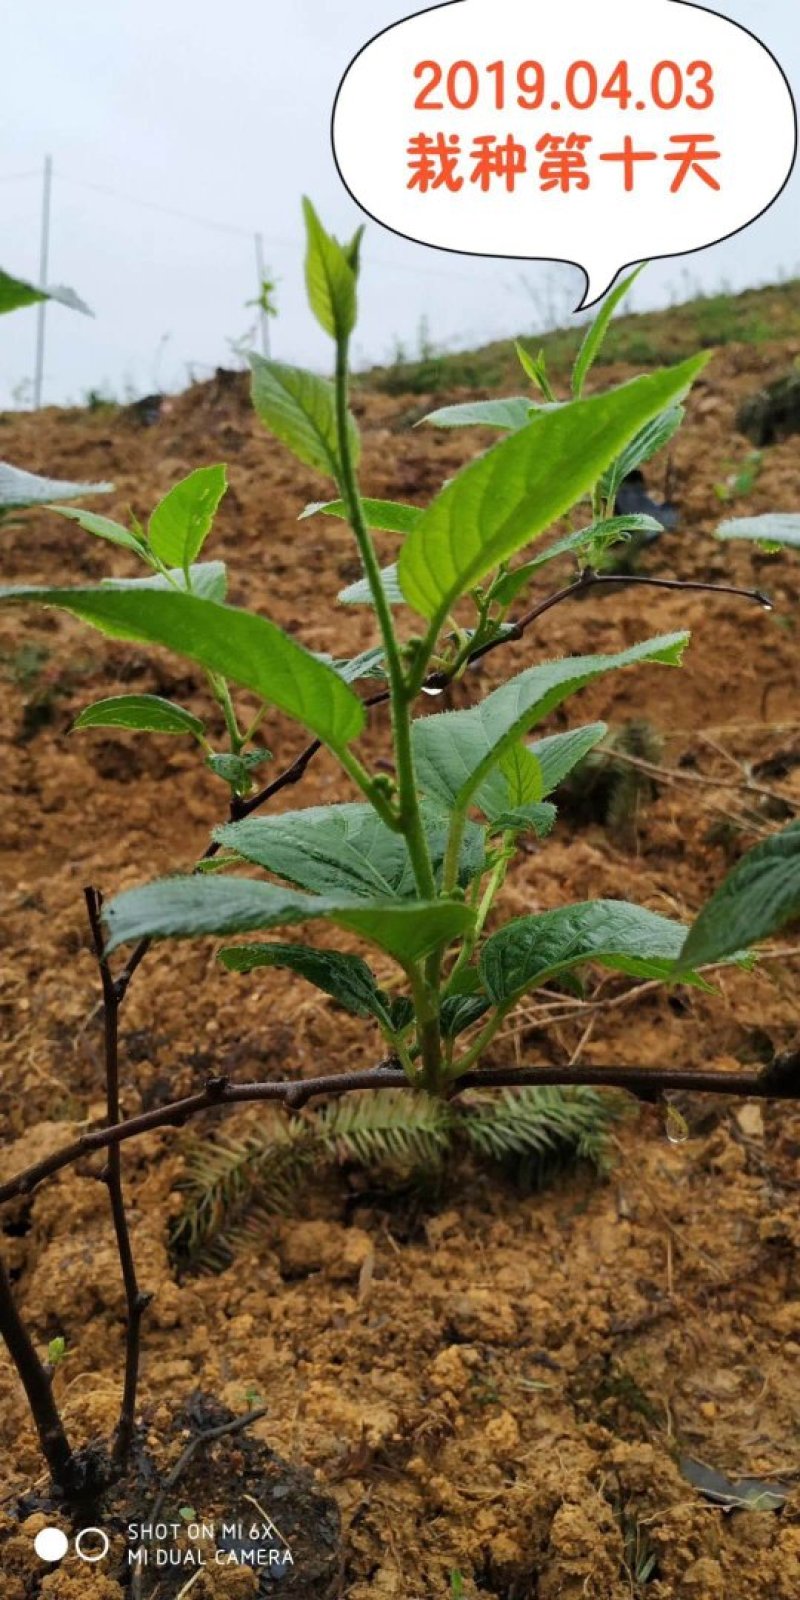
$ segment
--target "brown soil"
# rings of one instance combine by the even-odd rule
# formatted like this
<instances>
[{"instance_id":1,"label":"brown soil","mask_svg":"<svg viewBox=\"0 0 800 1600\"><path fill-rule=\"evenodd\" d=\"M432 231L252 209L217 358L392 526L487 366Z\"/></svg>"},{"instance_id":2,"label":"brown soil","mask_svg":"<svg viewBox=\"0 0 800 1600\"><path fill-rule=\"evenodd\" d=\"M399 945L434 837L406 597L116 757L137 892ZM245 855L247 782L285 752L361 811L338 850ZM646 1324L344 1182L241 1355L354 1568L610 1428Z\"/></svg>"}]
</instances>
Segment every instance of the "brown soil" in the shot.
<instances>
[{"instance_id":1,"label":"brown soil","mask_svg":"<svg viewBox=\"0 0 800 1600\"><path fill-rule=\"evenodd\" d=\"M575 1173L533 1197L474 1173L409 1225L381 1195L347 1205L342 1187L304 1199L302 1222L284 1221L222 1275L177 1277L166 1255L166 1223L177 1207L187 1133L162 1131L124 1149L140 1280L156 1294L145 1323L143 1388L163 1469L181 1452L169 1422L176 1403L200 1388L238 1414L255 1402L269 1408L252 1435L316 1475L342 1511L348 1600L426 1600L462 1590L468 1600L623 1600L638 1591L654 1600L794 1600L800 1591L800 1498L779 1513L727 1513L703 1501L679 1472L682 1454L737 1475L800 1479L799 1115L784 1107L738 1107L703 1100L688 1104L689 1142L673 1149L656 1110L625 1124L609 1181ZM623 840L595 822L571 832L567 823L516 872L506 905L531 910L599 894L626 895L671 914L690 915L759 828L800 800L797 630L800 565L711 541L722 508L714 489L751 448L732 428L737 403L787 367L787 347L728 348L697 387L674 457L682 524L643 556L647 571L761 584L776 599L775 613L721 597L622 589L552 612L535 636L486 662L482 689L541 654L608 649L687 624L695 639L681 674L650 667L594 685L569 712L570 720L649 718L667 740L665 762L687 780L663 785ZM159 690L205 710L200 675L165 654L110 644L66 618L26 610L2 617L5 914L0 1003L6 1018L3 1177L103 1115L96 977L84 924L81 885L93 881L108 893L195 858L224 807L224 791L179 741L68 733L78 708L105 693ZM370 613L336 611L335 592L358 572L347 530L333 521L296 521L298 510L328 489L269 440L249 412L243 382L211 382L171 402L154 428L136 428L123 413L49 412L0 418L2 454L33 471L117 482L103 510L144 514L175 479L195 465L227 459L232 483L212 551L231 562L231 599L260 607L317 649L352 653L372 640ZM378 1046L368 1029L280 971L262 984L218 972L210 945L184 944L148 959L124 1008L124 1103L127 1114L201 1084L210 1071L259 1077L373 1063ZM119 1398L123 1298L104 1194L90 1160L7 1210L4 1246L39 1342L63 1335L69 1351L54 1380L71 1432L80 1440L109 1431ZM796 961L789 935L755 973L725 972L716 996L652 992L545 1030L530 1011L495 1049L495 1060L724 1064L760 1061L797 1040ZM364 486L371 493L423 502L482 441L477 435L409 431L425 402L362 394L356 402L365 433ZM49 515L29 515L4 533L4 580L79 582L131 570L125 555ZM111 1570L68 1559L40 1583L31 1522L20 1529L10 1515L0 1525L5 1599L119 1600ZM0 1411L7 1510L42 1477L40 1456L10 1364L0 1358ZM800 508L796 441L771 448L753 490L731 513ZM345 795L331 761L322 757L282 809ZM192 1600L252 1593L251 1573L200 1578ZM763 762L784 807L727 788ZM283 765L301 741L276 718L267 737ZM654 1556L649 1583L634 1588L635 1542L642 1567ZM376 718L368 745L385 750L385 724ZM601 997L616 1000L626 986L605 980ZM455 692L462 701L479 688L475 676ZM748 804L751 830L736 825Z\"/></svg>"},{"instance_id":2,"label":"brown soil","mask_svg":"<svg viewBox=\"0 0 800 1600\"><path fill-rule=\"evenodd\" d=\"M282 1600L333 1600L340 1592L342 1560L339 1510L308 1470L291 1467L241 1424L248 1413L235 1413L197 1391L176 1408L148 1407L136 1436L126 1472L67 1517L49 1489L24 1495L1 1531L5 1582L17 1581L21 1594L41 1577L41 1563L31 1545L40 1529L61 1525L80 1530L80 1547L89 1559L74 1563L85 1593L93 1564L99 1569L102 1593L130 1592L131 1600L174 1600L192 1578L206 1584L206 1593L244 1600L273 1595L279 1583ZM67 1563L53 1579L53 1593L70 1594ZM94 1464L107 1480L107 1456ZM172 1441L166 1453L161 1442Z\"/></svg>"}]
</instances>

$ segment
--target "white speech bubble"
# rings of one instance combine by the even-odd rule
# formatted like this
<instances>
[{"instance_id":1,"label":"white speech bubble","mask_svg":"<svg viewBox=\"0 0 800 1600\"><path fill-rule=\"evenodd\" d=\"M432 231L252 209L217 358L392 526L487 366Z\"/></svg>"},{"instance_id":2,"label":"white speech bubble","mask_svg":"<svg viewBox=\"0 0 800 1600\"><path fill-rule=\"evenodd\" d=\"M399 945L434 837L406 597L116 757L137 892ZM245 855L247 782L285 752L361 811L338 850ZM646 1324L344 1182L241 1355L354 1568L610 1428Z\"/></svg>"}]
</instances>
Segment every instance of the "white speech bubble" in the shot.
<instances>
[{"instance_id":1,"label":"white speech bubble","mask_svg":"<svg viewBox=\"0 0 800 1600\"><path fill-rule=\"evenodd\" d=\"M766 211L788 182L797 152L797 117L787 78L771 53L747 28L684 0L451 0L391 26L368 43L351 63L340 85L333 113L332 138L340 176L359 206L384 226L419 243L466 254L561 260L583 267L587 282L582 307L598 301L625 264L693 252L738 232Z\"/></svg>"}]
</instances>

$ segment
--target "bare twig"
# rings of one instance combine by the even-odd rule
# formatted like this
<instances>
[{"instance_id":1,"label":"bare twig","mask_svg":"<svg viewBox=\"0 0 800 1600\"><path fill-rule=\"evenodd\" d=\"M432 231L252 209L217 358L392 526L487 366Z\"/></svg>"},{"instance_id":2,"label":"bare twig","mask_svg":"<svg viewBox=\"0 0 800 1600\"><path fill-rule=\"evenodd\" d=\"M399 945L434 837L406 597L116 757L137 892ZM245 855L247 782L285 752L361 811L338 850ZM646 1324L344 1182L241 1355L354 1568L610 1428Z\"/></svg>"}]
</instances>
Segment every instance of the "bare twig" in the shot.
<instances>
[{"instance_id":1,"label":"bare twig","mask_svg":"<svg viewBox=\"0 0 800 1600\"><path fill-rule=\"evenodd\" d=\"M560 604L583 594L595 587L612 584L619 588L635 585L672 589L717 593L749 600L769 610L773 609L771 601L760 591L701 581L657 578L644 575L622 575L597 573L593 568L587 567L570 583L538 603L519 618L499 637L489 641L470 656L466 665L470 666L494 650L521 639L532 625L548 612ZM426 687L444 687L448 679L446 673L441 673L428 680Z\"/></svg>"},{"instance_id":2,"label":"bare twig","mask_svg":"<svg viewBox=\"0 0 800 1600\"><path fill-rule=\"evenodd\" d=\"M55 1483L67 1490L74 1486L75 1455L70 1444L52 1392L51 1378L36 1350L27 1328L19 1313L4 1262L0 1258L0 1331L25 1390L42 1449Z\"/></svg>"},{"instance_id":3,"label":"bare twig","mask_svg":"<svg viewBox=\"0 0 800 1600\"><path fill-rule=\"evenodd\" d=\"M127 1460L133 1436L140 1355L140 1331L142 1317L152 1297L139 1288L126 1212L121 1172L121 1155L119 1143L109 1146L108 1163L103 1175L108 1188L126 1301L126 1358L123 1394L112 1454L114 1463L123 1467ZM101 979L103 1003L107 1117L108 1126L120 1123L118 1025L121 997L103 952L103 938L101 921L102 895L90 886L84 892L93 945Z\"/></svg>"},{"instance_id":4,"label":"bare twig","mask_svg":"<svg viewBox=\"0 0 800 1600\"><path fill-rule=\"evenodd\" d=\"M384 1067L339 1074L329 1074L297 1082L258 1082L234 1084L223 1078L212 1079L198 1093L115 1124L89 1131L0 1185L0 1204L32 1192L43 1180L88 1155L161 1128L180 1125L201 1112L220 1106L262 1102L296 1107L315 1097L335 1097L356 1091L389 1088L416 1092L402 1070ZM800 1099L800 1054L789 1054L758 1070L725 1071L650 1067L642 1069L626 1066L541 1065L525 1068L487 1068L468 1072L450 1086L452 1096L477 1088L518 1088L534 1086L583 1086L623 1090L648 1103L659 1099L667 1090L794 1101Z\"/></svg>"}]
</instances>

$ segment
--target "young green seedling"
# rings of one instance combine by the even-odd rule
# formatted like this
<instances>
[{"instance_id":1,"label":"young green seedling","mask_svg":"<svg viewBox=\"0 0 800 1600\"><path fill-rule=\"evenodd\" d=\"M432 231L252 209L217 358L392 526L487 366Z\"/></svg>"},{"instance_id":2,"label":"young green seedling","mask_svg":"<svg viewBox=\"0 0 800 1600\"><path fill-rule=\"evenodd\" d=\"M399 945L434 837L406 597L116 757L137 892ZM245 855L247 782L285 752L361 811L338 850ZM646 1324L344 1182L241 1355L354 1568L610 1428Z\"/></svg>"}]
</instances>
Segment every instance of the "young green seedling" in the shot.
<instances>
[{"instance_id":1,"label":"young green seedling","mask_svg":"<svg viewBox=\"0 0 800 1600\"><path fill-rule=\"evenodd\" d=\"M577 356L569 399L559 402L542 358L519 357L534 389L518 397L441 409L426 420L436 426L491 425L497 441L462 468L424 508L363 496L359 472L360 434L350 407L350 347L356 324L362 229L345 244L330 236L306 201L306 281L311 310L333 343L334 380L253 354L253 405L266 427L301 463L331 481L331 498L304 512L347 520L360 557L363 577L340 596L344 637L350 604L374 610L376 641L366 652L323 658L262 614L228 604L226 565L203 554L228 482L222 464L200 468L172 487L144 527L55 502L59 486L48 485L51 508L130 558L132 574L95 585L25 586L0 590L0 603L57 606L113 638L168 647L204 672L209 706L202 714L157 695L116 695L84 708L76 729L114 728L193 740L203 761L228 787L228 817L215 828L202 862L175 861L175 875L125 891L107 903L88 889L87 909L102 986L106 1047L107 1123L0 1187L0 1200L22 1193L93 1149L109 1149L107 1177L129 1315L125 1389L112 1457L114 1471L124 1465L134 1433L140 1322L148 1300L137 1281L121 1186L120 1146L140 1132L224 1104L270 1099L298 1108L309 1095L391 1087L427 1094L440 1106L474 1083L621 1083L646 1096L684 1082L765 1093L751 1075L538 1067L519 1073L483 1066L505 1019L526 995L551 981L574 982L574 971L591 963L639 980L704 984L699 968L717 957L680 922L621 899L585 901L503 922L502 890L520 849L553 829L559 785L607 731L598 721L549 731L547 719L585 686L612 672L679 666L689 639L683 630L601 653L518 661L503 682L463 711L440 711L430 700L488 656L520 642L551 609L608 582L708 589L721 586L636 575L618 579L601 570L608 549L655 526L648 517L614 515L618 484L672 438L706 354L587 397L584 389L623 284L602 309ZM218 1077L186 1100L121 1121L117 1020L131 981L154 941L202 936L222 939L221 964L259 984L276 965L290 969L378 1031L383 1043L381 1068L298 1083L232 1084ZM0 1326L26 1390L52 1476L73 1496L85 1492L85 1462L66 1437L47 1372L17 1311L9 1279L0 1262ZM281 789L296 784L322 746L339 765L343 789L336 803L256 816ZM277 709L313 736L298 758L255 793ZM362 954L313 942L316 924L337 928L394 966L396 979L387 987ZM372 705L390 707L391 742L379 766L362 740ZM400 542L396 563L381 569L373 535L387 531ZM521 610L521 595L553 566L555 586ZM732 959L749 936L745 927L721 956ZM122 971L112 972L110 956L130 946ZM252 938L290 928L289 940ZM760 594L723 587L758 603Z\"/></svg>"}]
</instances>

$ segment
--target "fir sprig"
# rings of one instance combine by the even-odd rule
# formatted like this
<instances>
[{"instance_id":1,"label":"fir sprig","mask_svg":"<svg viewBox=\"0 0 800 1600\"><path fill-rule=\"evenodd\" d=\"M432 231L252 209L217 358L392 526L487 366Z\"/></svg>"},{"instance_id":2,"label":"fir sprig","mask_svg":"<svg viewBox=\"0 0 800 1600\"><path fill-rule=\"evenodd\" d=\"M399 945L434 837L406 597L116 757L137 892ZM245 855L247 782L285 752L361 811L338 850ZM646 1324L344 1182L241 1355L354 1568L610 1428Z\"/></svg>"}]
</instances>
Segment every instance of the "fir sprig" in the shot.
<instances>
[{"instance_id":1,"label":"fir sprig","mask_svg":"<svg viewBox=\"0 0 800 1600\"><path fill-rule=\"evenodd\" d=\"M357 1100L332 1102L313 1117L269 1115L246 1137L235 1138L223 1132L190 1145L184 1181L184 1206L171 1228L170 1245L176 1261L214 1271L229 1264L244 1241L263 1231L275 1216L293 1211L301 1200L306 1178L352 1163L390 1184L404 1183L466 1153L506 1166L525 1187L542 1185L563 1163L585 1159L601 1171L607 1166L609 1126L621 1115L620 1101L585 1088L538 1087L454 1104L387 1088Z\"/></svg>"}]
</instances>

